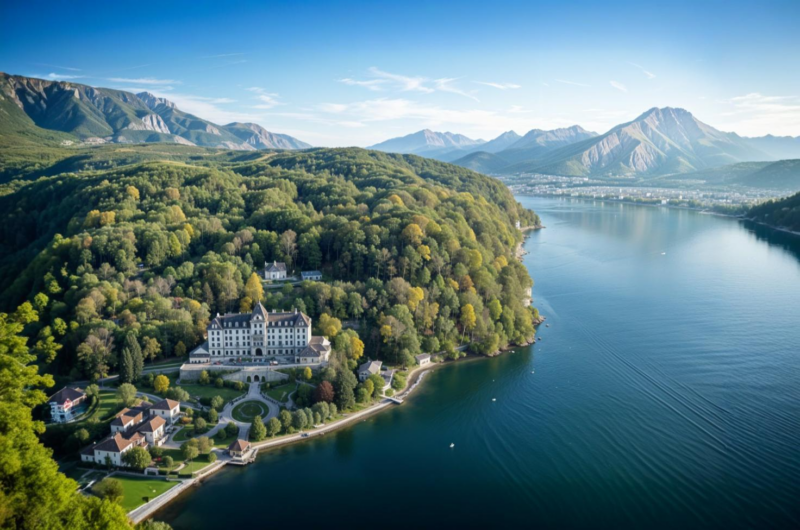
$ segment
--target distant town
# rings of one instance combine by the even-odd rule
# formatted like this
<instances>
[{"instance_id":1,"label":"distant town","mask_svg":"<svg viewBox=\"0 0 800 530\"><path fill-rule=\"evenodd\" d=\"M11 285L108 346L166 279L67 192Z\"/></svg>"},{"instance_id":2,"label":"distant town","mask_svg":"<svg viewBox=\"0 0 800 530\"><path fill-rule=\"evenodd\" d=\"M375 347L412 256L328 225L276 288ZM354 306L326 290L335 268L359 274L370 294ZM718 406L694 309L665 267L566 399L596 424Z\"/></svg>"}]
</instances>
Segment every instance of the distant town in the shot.
<instances>
[{"instance_id":1,"label":"distant town","mask_svg":"<svg viewBox=\"0 0 800 530\"><path fill-rule=\"evenodd\" d=\"M524 173L512 176L506 175L498 176L515 194L596 199L711 210L726 213L739 213L756 204L786 194L780 190L760 189L741 186L714 186L692 181L667 181L659 178L657 182L641 183L637 179L620 177L612 179L602 179Z\"/></svg>"}]
</instances>

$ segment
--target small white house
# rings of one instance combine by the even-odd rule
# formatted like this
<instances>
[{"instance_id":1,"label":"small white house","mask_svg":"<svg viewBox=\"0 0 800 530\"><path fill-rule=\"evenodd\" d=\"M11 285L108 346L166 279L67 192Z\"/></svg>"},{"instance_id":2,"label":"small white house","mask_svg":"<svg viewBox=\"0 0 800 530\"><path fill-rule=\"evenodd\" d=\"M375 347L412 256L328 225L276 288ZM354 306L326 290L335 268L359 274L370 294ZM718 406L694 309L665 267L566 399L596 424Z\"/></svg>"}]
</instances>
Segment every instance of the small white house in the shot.
<instances>
[{"instance_id":1,"label":"small white house","mask_svg":"<svg viewBox=\"0 0 800 530\"><path fill-rule=\"evenodd\" d=\"M319 281L323 280L322 279L322 272L315 270L311 271L301 271L301 280Z\"/></svg>"},{"instance_id":2,"label":"small white house","mask_svg":"<svg viewBox=\"0 0 800 530\"><path fill-rule=\"evenodd\" d=\"M286 264L282 262L273 261L273 264L267 264L265 261L264 278L267 280L281 280L286 279L287 273Z\"/></svg>"},{"instance_id":3,"label":"small white house","mask_svg":"<svg viewBox=\"0 0 800 530\"><path fill-rule=\"evenodd\" d=\"M122 455L134 447L141 446L146 448L147 443L144 435L138 432L133 434L130 438L127 438L120 433L116 433L102 441L81 451L81 461L86 462L93 462L101 465L106 463L107 459L115 467L123 467Z\"/></svg>"},{"instance_id":4,"label":"small white house","mask_svg":"<svg viewBox=\"0 0 800 530\"><path fill-rule=\"evenodd\" d=\"M208 341L205 341L190 352L189 357L189 364L200 364L209 363L211 357L209 349L209 345Z\"/></svg>"},{"instance_id":5,"label":"small white house","mask_svg":"<svg viewBox=\"0 0 800 530\"><path fill-rule=\"evenodd\" d=\"M49 398L48 402L51 408L51 417L53 422L60 423L71 421L75 416L75 411L77 406L85 401L87 397L85 392L79 388L65 387Z\"/></svg>"},{"instance_id":6,"label":"small white house","mask_svg":"<svg viewBox=\"0 0 800 530\"><path fill-rule=\"evenodd\" d=\"M359 381L363 382L367 380L370 376L380 373L382 365L382 361L368 361L359 366L358 371L358 377Z\"/></svg>"},{"instance_id":7,"label":"small white house","mask_svg":"<svg viewBox=\"0 0 800 530\"><path fill-rule=\"evenodd\" d=\"M416 356L415 357L415 358L419 366L423 366L427 365L431 363L431 355L429 354L421 354Z\"/></svg>"},{"instance_id":8,"label":"small white house","mask_svg":"<svg viewBox=\"0 0 800 530\"><path fill-rule=\"evenodd\" d=\"M165 399L154 404L150 407L151 415L154 416L160 417L165 420L169 424L173 424L180 414L180 402L169 399Z\"/></svg>"}]
</instances>

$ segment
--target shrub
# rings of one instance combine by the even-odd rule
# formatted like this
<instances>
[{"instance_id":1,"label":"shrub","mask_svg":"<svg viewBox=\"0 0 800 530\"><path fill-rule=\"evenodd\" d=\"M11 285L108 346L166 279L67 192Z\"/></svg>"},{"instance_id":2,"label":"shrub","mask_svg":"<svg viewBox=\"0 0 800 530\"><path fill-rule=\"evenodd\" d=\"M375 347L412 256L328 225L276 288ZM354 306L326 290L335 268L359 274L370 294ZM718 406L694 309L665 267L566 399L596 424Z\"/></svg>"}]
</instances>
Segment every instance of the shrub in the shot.
<instances>
[{"instance_id":1,"label":"shrub","mask_svg":"<svg viewBox=\"0 0 800 530\"><path fill-rule=\"evenodd\" d=\"M119 480L112 478L105 478L93 487L93 492L101 498L106 499L113 503L118 503L122 501L124 493L124 489L122 484Z\"/></svg>"}]
</instances>

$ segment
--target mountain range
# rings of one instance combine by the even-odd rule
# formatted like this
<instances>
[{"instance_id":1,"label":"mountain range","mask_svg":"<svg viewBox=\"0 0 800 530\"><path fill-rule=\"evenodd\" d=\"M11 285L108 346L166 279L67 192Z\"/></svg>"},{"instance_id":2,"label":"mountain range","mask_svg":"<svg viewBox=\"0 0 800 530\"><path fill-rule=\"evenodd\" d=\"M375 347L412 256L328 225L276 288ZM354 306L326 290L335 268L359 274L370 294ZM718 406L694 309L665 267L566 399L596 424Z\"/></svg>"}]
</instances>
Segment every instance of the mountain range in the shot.
<instances>
[{"instance_id":1,"label":"mountain range","mask_svg":"<svg viewBox=\"0 0 800 530\"><path fill-rule=\"evenodd\" d=\"M576 126L552 130L533 129L520 138L516 133L508 132L487 143L446 132L449 137L458 136L461 142L442 147L439 139L441 134L426 130L402 138L405 153L411 153L447 161L481 172L497 174L534 173L587 177L649 177L695 172L742 162L766 162L800 157L800 138L767 136L755 138L742 137L734 133L722 132L700 121L683 108L651 108L632 121L618 125L604 134L598 134ZM372 149L391 150L400 138L374 145Z\"/></svg>"},{"instance_id":2,"label":"mountain range","mask_svg":"<svg viewBox=\"0 0 800 530\"><path fill-rule=\"evenodd\" d=\"M312 146L290 136L273 133L254 123L233 123L226 125L218 125L178 109L173 102L147 92L135 93L68 82L52 81L0 73L0 115L4 124L0 131L32 136L53 137L48 131L58 131L67 135L60 136L62 141L80 141L88 143L175 143L238 150L277 149L304 149Z\"/></svg>"}]
</instances>

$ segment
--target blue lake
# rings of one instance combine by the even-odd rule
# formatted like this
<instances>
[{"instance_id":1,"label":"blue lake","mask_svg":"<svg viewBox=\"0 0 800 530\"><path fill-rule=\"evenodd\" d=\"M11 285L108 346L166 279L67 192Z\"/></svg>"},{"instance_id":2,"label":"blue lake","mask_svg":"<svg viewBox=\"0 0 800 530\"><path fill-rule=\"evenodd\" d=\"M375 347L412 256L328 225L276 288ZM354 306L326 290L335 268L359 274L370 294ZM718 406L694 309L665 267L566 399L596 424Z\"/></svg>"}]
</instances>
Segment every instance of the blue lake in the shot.
<instances>
[{"instance_id":1,"label":"blue lake","mask_svg":"<svg viewBox=\"0 0 800 530\"><path fill-rule=\"evenodd\" d=\"M800 528L800 238L730 219L680 210L595 202L519 197L520 201L540 214L547 228L530 234L524 260L535 281L534 300L550 327L540 327L541 343L494 358L455 363L434 370L406 403L351 427L314 440L265 453L252 466L224 470L156 515L178 530L233 527L420 528L512 526L574 528Z\"/></svg>"}]
</instances>

